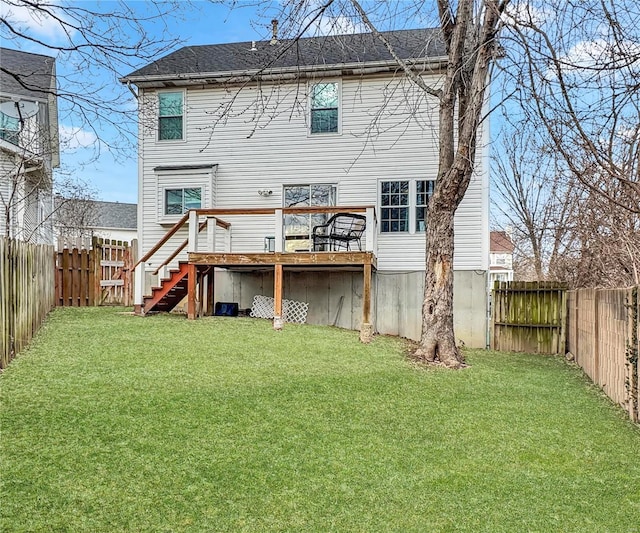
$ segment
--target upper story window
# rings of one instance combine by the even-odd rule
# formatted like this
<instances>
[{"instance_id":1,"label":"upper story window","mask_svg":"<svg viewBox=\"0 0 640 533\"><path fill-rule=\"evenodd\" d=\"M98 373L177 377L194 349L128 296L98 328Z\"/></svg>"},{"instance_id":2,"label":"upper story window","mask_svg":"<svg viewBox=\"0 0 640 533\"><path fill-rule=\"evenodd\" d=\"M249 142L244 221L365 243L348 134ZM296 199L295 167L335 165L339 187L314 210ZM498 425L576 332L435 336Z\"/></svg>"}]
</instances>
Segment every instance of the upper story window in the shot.
<instances>
[{"instance_id":1,"label":"upper story window","mask_svg":"<svg viewBox=\"0 0 640 533\"><path fill-rule=\"evenodd\" d=\"M435 180L397 180L393 181L380 181L380 231L384 233L407 232L413 233L425 231L427 222L426 218L428 204L434 190Z\"/></svg>"},{"instance_id":2,"label":"upper story window","mask_svg":"<svg viewBox=\"0 0 640 533\"><path fill-rule=\"evenodd\" d=\"M337 82L329 83L318 83L311 86L310 119L310 134L325 133L337 133L339 130L339 86Z\"/></svg>"},{"instance_id":3,"label":"upper story window","mask_svg":"<svg viewBox=\"0 0 640 533\"><path fill-rule=\"evenodd\" d=\"M164 215L181 215L187 212L188 210L201 208L202 204L202 188L180 188L178 189L165 189Z\"/></svg>"},{"instance_id":4,"label":"upper story window","mask_svg":"<svg viewBox=\"0 0 640 533\"><path fill-rule=\"evenodd\" d=\"M19 119L10 116L0 111L0 138L10 143L17 145L19 142L19 138L20 124Z\"/></svg>"},{"instance_id":5,"label":"upper story window","mask_svg":"<svg viewBox=\"0 0 640 533\"><path fill-rule=\"evenodd\" d=\"M184 138L183 103L184 93L180 91L178 92L164 92L158 93L158 140L179 140Z\"/></svg>"}]
</instances>

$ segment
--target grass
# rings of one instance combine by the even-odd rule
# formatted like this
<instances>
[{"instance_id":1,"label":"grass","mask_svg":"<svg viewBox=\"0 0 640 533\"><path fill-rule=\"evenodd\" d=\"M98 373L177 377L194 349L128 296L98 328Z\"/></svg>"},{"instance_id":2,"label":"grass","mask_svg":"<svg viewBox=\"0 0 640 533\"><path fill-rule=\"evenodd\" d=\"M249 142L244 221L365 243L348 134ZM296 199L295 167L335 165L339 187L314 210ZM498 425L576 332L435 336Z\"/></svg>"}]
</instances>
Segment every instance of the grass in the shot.
<instances>
[{"instance_id":1,"label":"grass","mask_svg":"<svg viewBox=\"0 0 640 533\"><path fill-rule=\"evenodd\" d=\"M404 344L398 339L379 337L370 345L359 344L356 332L321 327L289 325L275 333L266 320L210 318L190 322L179 316L133 317L108 308L76 309L55 309L30 349L18 357L0 378L0 531L151 531L155 532L210 531L338 531L343 532L476 531L640 531L640 432L574 368L560 358L477 351L467 352L471 367L460 371L418 369L403 357Z\"/></svg>"}]
</instances>

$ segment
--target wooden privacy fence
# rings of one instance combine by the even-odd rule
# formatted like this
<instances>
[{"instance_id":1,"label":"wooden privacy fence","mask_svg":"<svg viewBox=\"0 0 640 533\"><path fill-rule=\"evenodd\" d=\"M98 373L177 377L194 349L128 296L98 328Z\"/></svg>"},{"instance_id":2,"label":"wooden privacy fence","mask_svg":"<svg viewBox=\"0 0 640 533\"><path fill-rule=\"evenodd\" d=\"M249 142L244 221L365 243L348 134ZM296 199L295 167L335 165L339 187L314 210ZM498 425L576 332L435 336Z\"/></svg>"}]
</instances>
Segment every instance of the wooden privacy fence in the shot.
<instances>
[{"instance_id":1,"label":"wooden privacy fence","mask_svg":"<svg viewBox=\"0 0 640 533\"><path fill-rule=\"evenodd\" d=\"M64 249L56 253L56 278L55 283L56 305L60 306L133 305L133 266L135 262L136 247L135 242L130 246L127 242L93 238L91 249Z\"/></svg>"},{"instance_id":2,"label":"wooden privacy fence","mask_svg":"<svg viewBox=\"0 0 640 533\"><path fill-rule=\"evenodd\" d=\"M496 282L492 294L492 302L491 347L496 350L554 354L564 353L565 341L566 297L566 285L555 282Z\"/></svg>"},{"instance_id":3,"label":"wooden privacy fence","mask_svg":"<svg viewBox=\"0 0 640 533\"><path fill-rule=\"evenodd\" d=\"M638 293L639 287L625 289L582 289L568 292L567 349L570 355L591 379L594 383L598 384L611 399L627 410L632 420L639 422L638 357L640 350L638 327L640 308Z\"/></svg>"},{"instance_id":4,"label":"wooden privacy fence","mask_svg":"<svg viewBox=\"0 0 640 533\"><path fill-rule=\"evenodd\" d=\"M54 271L52 267L53 246L35 245L0 237L0 369L5 368L14 356L22 350L29 342L54 304Z\"/></svg>"}]
</instances>

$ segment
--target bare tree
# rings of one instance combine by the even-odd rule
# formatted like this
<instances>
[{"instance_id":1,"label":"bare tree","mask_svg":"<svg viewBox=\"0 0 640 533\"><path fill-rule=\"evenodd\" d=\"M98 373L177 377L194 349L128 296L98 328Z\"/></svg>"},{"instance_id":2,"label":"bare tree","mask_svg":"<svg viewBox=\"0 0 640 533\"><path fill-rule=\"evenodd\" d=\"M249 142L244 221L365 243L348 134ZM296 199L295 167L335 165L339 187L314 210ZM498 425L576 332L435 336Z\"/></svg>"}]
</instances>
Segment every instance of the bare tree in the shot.
<instances>
[{"instance_id":1,"label":"bare tree","mask_svg":"<svg viewBox=\"0 0 640 533\"><path fill-rule=\"evenodd\" d=\"M65 123L68 135L77 135L82 131L90 131L98 142L93 143L97 156L104 146L116 154L123 150L127 153L134 145L134 125L130 119L130 92L116 81L118 77L143 62L150 62L179 43L179 39L169 32L168 22L193 7L190 3L177 0L148 2L135 4L122 0L102 4L58 1L3 0L0 16L0 36L4 46L18 49L37 50L56 59L59 65L65 65L57 71L58 87L54 89L58 100L61 122ZM3 62L0 71L26 89L34 89L30 77ZM104 133L107 129L116 133L108 137ZM48 31L37 31L45 26Z\"/></svg>"},{"instance_id":2,"label":"bare tree","mask_svg":"<svg viewBox=\"0 0 640 533\"><path fill-rule=\"evenodd\" d=\"M57 61L58 68L49 73L49 78L58 82L51 85L43 84L42 73L25 70L20 61L8 60L6 53L0 66L4 93L22 95L36 94L41 101L49 100L49 109L56 108L57 118L50 122L52 129L42 119L46 114L42 103L38 120L20 117L12 138L6 137L6 124L0 124L4 139L15 145L15 149L3 151L0 173L0 211L2 218L0 233L25 240L48 240L53 212L52 195L74 201L93 198L95 193L73 174L77 169L57 170L54 181L52 168L59 164L58 141L65 152L80 146L93 149L90 160L97 158L105 147L116 157L130 154L135 144L135 123L130 120L131 93L115 80L142 62L149 62L179 43L179 39L169 31L168 23L194 7L189 1L151 1L134 5L123 0L97 4L57 1L4 0L0 5L0 38L4 47L43 54ZM19 218L27 222L19 227L14 222ZM58 202L57 208L61 208L65 202ZM58 116L60 121L60 136L58 132Z\"/></svg>"},{"instance_id":3,"label":"bare tree","mask_svg":"<svg viewBox=\"0 0 640 533\"><path fill-rule=\"evenodd\" d=\"M537 0L533 2L519 4L509 13L508 30L503 33L503 43L507 55L501 63L506 82L506 92L517 96L511 103L514 113L521 114L548 136L548 144L554 147L554 153L548 156L558 158L573 176L589 189L606 197L611 204L635 213L640 213L640 82L640 31L637 21L640 16L640 5L634 0L568 0L559 4L550 0ZM609 187L614 182L620 186Z\"/></svg>"},{"instance_id":4,"label":"bare tree","mask_svg":"<svg viewBox=\"0 0 640 533\"><path fill-rule=\"evenodd\" d=\"M481 123L486 85L492 63L496 56L496 47L501 17L507 5L506 1L485 1L459 0L457 6L447 0L438 0L438 7L447 53L447 68L441 91L437 95L440 107L439 166L435 190L428 209L425 291L423 309L422 339L416 354L430 361L438 360L448 366L455 367L462 365L464 357L456 346L453 328L453 227L454 215L468 187L474 167L478 132Z\"/></svg>"},{"instance_id":5,"label":"bare tree","mask_svg":"<svg viewBox=\"0 0 640 533\"><path fill-rule=\"evenodd\" d=\"M637 2L626 0L570 0L560 4L546 0L514 5L507 15L507 29L501 34L506 56L500 63L505 95L511 95L501 134L505 157L497 167L496 193L504 214L513 226L520 260L530 258L534 265L537 279L563 279L573 286L620 286L638 282L638 261L640 197L640 36L637 21L640 11Z\"/></svg>"},{"instance_id":6,"label":"bare tree","mask_svg":"<svg viewBox=\"0 0 640 533\"><path fill-rule=\"evenodd\" d=\"M549 155L552 149L524 122L506 129L498 141L498 146L493 159L493 180L494 194L492 198L493 207L499 216L503 225L508 225L513 229L514 252L517 276L541 280L547 279L557 258L570 252L570 236L577 218L579 197L582 190L566 169L558 166L558 161Z\"/></svg>"},{"instance_id":7,"label":"bare tree","mask_svg":"<svg viewBox=\"0 0 640 533\"><path fill-rule=\"evenodd\" d=\"M616 287L637 284L640 280L640 218L630 210L623 209L612 199L624 198L624 182L611 179L609 175L584 175L582 180L577 180L562 158L554 157L554 149L544 142L549 138L543 133L527 131L527 124L520 124L514 136L510 128L504 132L494 167L494 206L501 214L503 222L509 224L514 230L516 276L539 280L563 280L571 287ZM591 186L585 185L586 179Z\"/></svg>"},{"instance_id":8,"label":"bare tree","mask_svg":"<svg viewBox=\"0 0 640 533\"><path fill-rule=\"evenodd\" d=\"M453 287L454 215L467 189L474 171L479 128L485 116L487 82L497 53L497 39L508 0L451 0L390 2L382 1L362 3L357 0L327 0L320 2L304 2L300 0L286 0L280 3L275 14L270 3L264 3L266 16L280 20L282 34L291 37L292 47L298 38L315 30L340 33L359 31L369 32L385 46L398 65L398 70L412 86L410 91L417 91L435 103L439 110L439 168L434 192L429 203L426 236L426 271L421 340L416 352L417 357L429 362L438 362L454 369L464 365L463 355L456 345L453 324ZM382 29L393 29L408 24L439 26L447 57L441 78L434 83L423 76L397 54ZM221 117L232 108L232 97L218 113ZM366 135L375 135L377 126L376 117L372 117L371 128ZM257 98L257 115L269 115L259 104L265 101ZM412 119L420 120L413 112Z\"/></svg>"}]
</instances>

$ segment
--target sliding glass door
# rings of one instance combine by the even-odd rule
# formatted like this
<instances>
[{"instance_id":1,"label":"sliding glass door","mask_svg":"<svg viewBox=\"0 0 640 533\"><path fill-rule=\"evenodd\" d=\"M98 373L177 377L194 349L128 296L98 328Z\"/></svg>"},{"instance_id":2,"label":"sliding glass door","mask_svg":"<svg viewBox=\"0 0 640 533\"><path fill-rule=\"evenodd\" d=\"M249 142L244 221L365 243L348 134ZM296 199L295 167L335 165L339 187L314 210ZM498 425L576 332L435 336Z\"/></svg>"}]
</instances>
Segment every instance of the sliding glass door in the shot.
<instances>
[{"instance_id":1,"label":"sliding glass door","mask_svg":"<svg viewBox=\"0 0 640 533\"><path fill-rule=\"evenodd\" d=\"M311 235L313 227L325 223L331 215L324 213L318 214L303 214L285 215L284 222L285 245L284 249L289 252L296 251L308 251L312 248ZM331 206L336 205L336 185L324 184L314 184L312 185L284 186L284 207Z\"/></svg>"}]
</instances>

